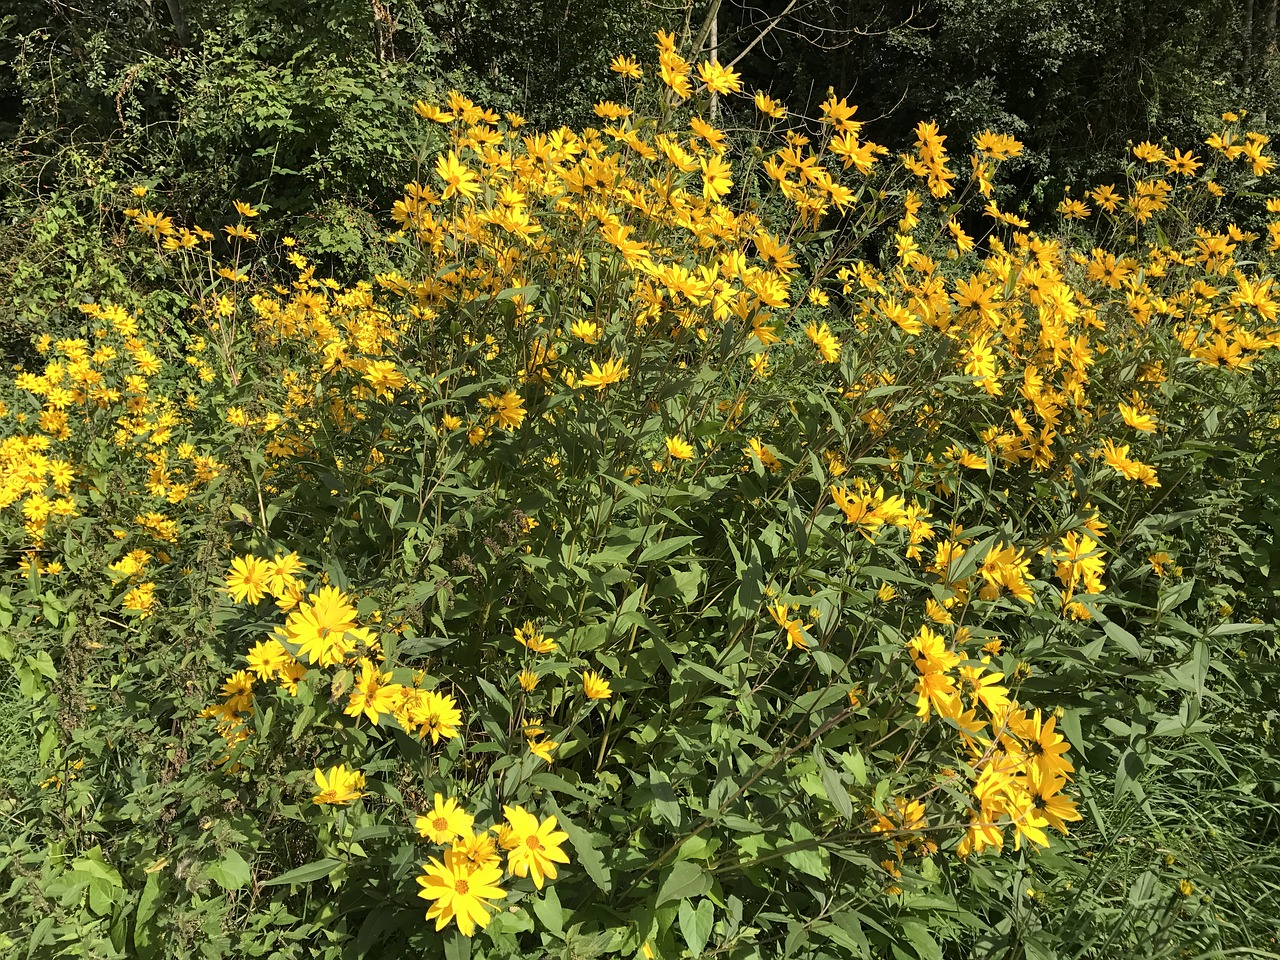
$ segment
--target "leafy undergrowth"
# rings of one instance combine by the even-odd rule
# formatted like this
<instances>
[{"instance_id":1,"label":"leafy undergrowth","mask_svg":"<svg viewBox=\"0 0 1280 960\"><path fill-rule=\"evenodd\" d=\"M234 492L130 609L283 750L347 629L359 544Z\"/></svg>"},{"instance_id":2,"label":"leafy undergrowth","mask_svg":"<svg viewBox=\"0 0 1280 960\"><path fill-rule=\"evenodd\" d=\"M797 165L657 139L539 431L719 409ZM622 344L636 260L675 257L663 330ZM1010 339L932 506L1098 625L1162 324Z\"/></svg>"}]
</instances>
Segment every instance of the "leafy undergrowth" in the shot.
<instances>
[{"instance_id":1,"label":"leafy undergrowth","mask_svg":"<svg viewBox=\"0 0 1280 960\"><path fill-rule=\"evenodd\" d=\"M123 189L133 254L156 258L186 306L169 320L107 302L85 303L80 336L35 338L38 362L2 382L0 514L8 555L0 598L0 652L15 669L5 704L1 930L30 956L556 956L1055 957L1272 955L1277 876L1276 645L1277 306L1270 269L1280 237L1267 143L1233 115L1197 151L1139 144L1127 180L1064 197L1058 231L1039 235L999 203L998 170L1022 145L987 132L958 163L931 122L900 156L865 138L853 107L832 95L814 120L791 123L781 103L743 95L731 68L686 62L662 34L654 65L615 60L620 102L599 103L600 130L532 132L459 96L417 107L436 168L396 203L387 247L397 268L346 286L320 275L299 243L270 233L268 213L241 202L218 231L173 222L145 188ZM1256 204L1256 232L1220 220L1220 198Z\"/></svg>"}]
</instances>

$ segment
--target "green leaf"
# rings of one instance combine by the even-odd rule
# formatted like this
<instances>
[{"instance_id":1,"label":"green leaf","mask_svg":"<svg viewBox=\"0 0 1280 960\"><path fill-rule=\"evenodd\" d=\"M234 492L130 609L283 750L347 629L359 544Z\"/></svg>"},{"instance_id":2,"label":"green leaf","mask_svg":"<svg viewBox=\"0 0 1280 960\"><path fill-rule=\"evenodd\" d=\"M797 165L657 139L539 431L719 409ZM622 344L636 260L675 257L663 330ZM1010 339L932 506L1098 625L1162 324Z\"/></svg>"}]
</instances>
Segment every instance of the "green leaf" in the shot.
<instances>
[{"instance_id":1,"label":"green leaf","mask_svg":"<svg viewBox=\"0 0 1280 960\"><path fill-rule=\"evenodd\" d=\"M942 960L942 948L930 934L927 926L923 921L905 919L901 921L902 931L915 949L919 960Z\"/></svg>"},{"instance_id":2,"label":"green leaf","mask_svg":"<svg viewBox=\"0 0 1280 960\"><path fill-rule=\"evenodd\" d=\"M812 832L797 823L792 823L790 831L791 837L797 847L784 854L783 858L788 864L809 875L821 879L827 879L828 869Z\"/></svg>"},{"instance_id":3,"label":"green leaf","mask_svg":"<svg viewBox=\"0 0 1280 960\"><path fill-rule=\"evenodd\" d=\"M1145 661L1150 657L1135 637L1125 629L1110 621L1103 621L1103 629L1106 636L1115 642L1128 654L1136 659Z\"/></svg>"},{"instance_id":4,"label":"green leaf","mask_svg":"<svg viewBox=\"0 0 1280 960\"><path fill-rule=\"evenodd\" d=\"M797 923L792 926L786 937L784 944L783 957L787 958L793 955L808 942L809 927L805 924Z\"/></svg>"},{"instance_id":5,"label":"green leaf","mask_svg":"<svg viewBox=\"0 0 1280 960\"><path fill-rule=\"evenodd\" d=\"M637 563L642 564L663 559L701 539L696 536L679 536L662 540L647 547L642 552Z\"/></svg>"},{"instance_id":6,"label":"green leaf","mask_svg":"<svg viewBox=\"0 0 1280 960\"><path fill-rule=\"evenodd\" d=\"M678 827L681 820L681 808L678 802L670 781L666 774L656 770L650 765L649 772L650 787L654 797L653 805L655 813L674 827Z\"/></svg>"},{"instance_id":7,"label":"green leaf","mask_svg":"<svg viewBox=\"0 0 1280 960\"><path fill-rule=\"evenodd\" d=\"M659 889L655 906L660 907L667 903L702 896L711 888L711 875L704 869L692 861L677 861L668 871Z\"/></svg>"},{"instance_id":8,"label":"green leaf","mask_svg":"<svg viewBox=\"0 0 1280 960\"><path fill-rule=\"evenodd\" d=\"M861 786L866 786L868 782L865 760L860 752L855 750L853 753L843 755L842 759L845 766L853 776L857 784Z\"/></svg>"},{"instance_id":9,"label":"green leaf","mask_svg":"<svg viewBox=\"0 0 1280 960\"><path fill-rule=\"evenodd\" d=\"M356 940L356 955L360 957L369 957L373 946L386 940L391 933L400 928L404 915L391 906L380 906L369 911L359 929Z\"/></svg>"},{"instance_id":10,"label":"green leaf","mask_svg":"<svg viewBox=\"0 0 1280 960\"><path fill-rule=\"evenodd\" d=\"M158 955L158 932L151 923L162 895L163 887L160 872L148 874L135 912L133 941L136 955L142 960L147 960Z\"/></svg>"},{"instance_id":11,"label":"green leaf","mask_svg":"<svg viewBox=\"0 0 1280 960\"><path fill-rule=\"evenodd\" d=\"M31 939L28 946L27 959L34 957L39 947L43 945L56 922L55 916L47 915L38 922L31 935Z\"/></svg>"},{"instance_id":12,"label":"green leaf","mask_svg":"<svg viewBox=\"0 0 1280 960\"><path fill-rule=\"evenodd\" d=\"M444 942L444 952L446 960L470 960L472 943L470 937L466 937L456 928L451 928Z\"/></svg>"},{"instance_id":13,"label":"green leaf","mask_svg":"<svg viewBox=\"0 0 1280 960\"><path fill-rule=\"evenodd\" d=\"M578 826L566 817L560 809L551 795L547 794L544 801L556 816L560 829L567 833L577 855L577 861L603 894L608 894L613 888L612 876L597 845L597 835ZM603 845L609 846L606 840Z\"/></svg>"},{"instance_id":14,"label":"green leaf","mask_svg":"<svg viewBox=\"0 0 1280 960\"><path fill-rule=\"evenodd\" d=\"M335 868L341 865L341 861L331 858L323 858L301 866L271 879L265 881L260 885L264 887L291 884L298 884L307 883L323 877L327 877Z\"/></svg>"},{"instance_id":15,"label":"green leaf","mask_svg":"<svg viewBox=\"0 0 1280 960\"><path fill-rule=\"evenodd\" d=\"M714 906L710 900L703 898L695 909L690 900L683 900L680 904L678 914L678 922L681 934L693 957L701 956L712 931L714 923Z\"/></svg>"},{"instance_id":16,"label":"green leaf","mask_svg":"<svg viewBox=\"0 0 1280 960\"><path fill-rule=\"evenodd\" d=\"M232 849L225 852L221 860L209 866L206 871L206 875L225 890L230 891L239 889L247 885L251 879L251 871L249 865L236 850Z\"/></svg>"},{"instance_id":17,"label":"green leaf","mask_svg":"<svg viewBox=\"0 0 1280 960\"><path fill-rule=\"evenodd\" d=\"M819 769L824 788L830 801L847 821L852 821L854 812L852 802L838 772L828 765L820 745L815 745L813 755Z\"/></svg>"},{"instance_id":18,"label":"green leaf","mask_svg":"<svg viewBox=\"0 0 1280 960\"><path fill-rule=\"evenodd\" d=\"M549 884L544 888L543 897L532 900L531 907L540 922L551 934L559 939L564 939L564 910L560 902L554 885Z\"/></svg>"},{"instance_id":19,"label":"green leaf","mask_svg":"<svg viewBox=\"0 0 1280 960\"><path fill-rule=\"evenodd\" d=\"M1145 760L1131 748L1124 750L1117 765L1114 794L1117 799L1129 791L1141 800L1145 794L1136 780L1145 768Z\"/></svg>"}]
</instances>

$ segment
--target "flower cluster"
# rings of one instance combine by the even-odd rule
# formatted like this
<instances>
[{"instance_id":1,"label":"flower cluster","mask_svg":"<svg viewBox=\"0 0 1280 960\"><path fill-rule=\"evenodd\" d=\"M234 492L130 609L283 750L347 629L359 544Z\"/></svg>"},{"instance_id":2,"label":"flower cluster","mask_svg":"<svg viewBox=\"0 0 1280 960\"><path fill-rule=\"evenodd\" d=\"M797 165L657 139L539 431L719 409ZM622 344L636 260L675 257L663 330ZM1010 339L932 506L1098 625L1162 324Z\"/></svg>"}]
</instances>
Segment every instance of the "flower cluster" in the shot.
<instances>
[{"instance_id":1,"label":"flower cluster","mask_svg":"<svg viewBox=\"0 0 1280 960\"><path fill-rule=\"evenodd\" d=\"M556 880L567 833L523 808L558 790L583 805L556 809L616 833L619 863L639 874L702 851L728 870L764 864L781 809L810 869L850 831L791 792L797 784L844 813L863 808L892 893L906 889L909 857L998 855L1007 845L1040 847L1081 817L1069 792L1075 768L1051 705L1024 688L1044 625L1070 638L1099 634L1126 578L1177 579L1177 550L1134 522L1177 484L1173 464L1201 424L1195 402L1273 361L1280 334L1272 267L1280 245L1280 197L1267 201L1267 239L1214 214L1225 181L1271 172L1266 140L1230 120L1205 154L1141 144L1127 181L1064 198L1056 232L1034 231L996 185L1023 145L991 130L959 145L927 121L898 155L868 138L852 104L831 94L810 129L786 128L787 109L718 62L691 63L660 33L654 65L617 57L619 98L596 105L600 128L535 132L458 94L414 108L437 157L393 205L387 269L347 287L327 277L290 237L280 240L289 269L258 283L259 211L242 202L220 237L150 209L129 211L135 229L167 262L201 264L180 345L144 337L142 319L115 306L86 306L90 335L37 344L44 363L15 373L0 404L0 520L22 548L27 577L63 576L71 560L57 544L97 536L107 545L78 574L145 636L181 605L196 539L211 586L207 614L240 654L204 714L225 745L223 770L243 773L270 749L295 749L314 780L319 843L345 843L344 856L389 826L360 832L395 802L415 812L421 838L440 846L417 878L436 928L486 929L515 879ZM504 807L505 820L480 831L457 797ZM759 141L750 144L720 110L759 115ZM743 845L725 823L763 823ZM817 763L844 750L848 773Z\"/></svg>"},{"instance_id":2,"label":"flower cluster","mask_svg":"<svg viewBox=\"0 0 1280 960\"><path fill-rule=\"evenodd\" d=\"M490 921L490 909L507 894L500 886L504 874L500 850L506 853L506 872L510 877L529 877L540 891L547 879L555 880L558 874L557 865L571 862L562 847L569 835L556 829L556 816L540 820L520 806L504 806L504 821L478 833L473 832L474 817L462 809L455 798L445 799L437 792L433 809L415 819L418 833L433 844L448 845L441 858L432 857L422 865L423 872L417 879L420 897L431 902L425 918L436 921L436 930L441 930L452 920L464 936L473 936L476 927L486 927Z\"/></svg>"}]
</instances>

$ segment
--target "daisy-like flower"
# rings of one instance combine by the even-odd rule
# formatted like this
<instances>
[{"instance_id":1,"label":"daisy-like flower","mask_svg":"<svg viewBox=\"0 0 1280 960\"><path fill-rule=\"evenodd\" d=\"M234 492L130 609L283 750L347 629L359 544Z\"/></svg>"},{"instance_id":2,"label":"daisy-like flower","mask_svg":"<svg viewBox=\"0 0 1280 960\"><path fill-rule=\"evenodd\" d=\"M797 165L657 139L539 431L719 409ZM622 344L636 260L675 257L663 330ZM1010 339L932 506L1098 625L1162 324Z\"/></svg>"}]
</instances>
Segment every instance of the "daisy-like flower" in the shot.
<instances>
[{"instance_id":1,"label":"daisy-like flower","mask_svg":"<svg viewBox=\"0 0 1280 960\"><path fill-rule=\"evenodd\" d=\"M324 805L344 805L363 796L363 790L366 784L364 774L360 771L350 771L344 764L331 767L327 773L318 768L313 769L318 791L313 798L314 803Z\"/></svg>"},{"instance_id":2,"label":"daisy-like flower","mask_svg":"<svg viewBox=\"0 0 1280 960\"><path fill-rule=\"evenodd\" d=\"M530 876L539 890L543 887L545 878L556 879L558 874L556 863L569 863L569 856L560 848L569 835L555 829L557 822L554 816L540 822L537 817L518 806L504 806L504 813L515 843L509 850L508 865L513 875L521 877Z\"/></svg>"},{"instance_id":3,"label":"daisy-like flower","mask_svg":"<svg viewBox=\"0 0 1280 960\"><path fill-rule=\"evenodd\" d=\"M285 630L288 639L299 646L299 655L306 658L308 662L322 666L331 666L340 662L353 648L362 631L355 623L356 611L345 594L333 587L324 587L309 601L301 605L286 621Z\"/></svg>"},{"instance_id":4,"label":"daisy-like flower","mask_svg":"<svg viewBox=\"0 0 1280 960\"><path fill-rule=\"evenodd\" d=\"M619 382L628 376L629 368L625 366L620 358L612 357L601 366L594 361L590 363L591 371L583 375L580 381L582 388L594 388L599 391L603 391L608 386Z\"/></svg>"},{"instance_id":5,"label":"daisy-like flower","mask_svg":"<svg viewBox=\"0 0 1280 960\"><path fill-rule=\"evenodd\" d=\"M450 739L458 737L458 728L461 724L461 714L456 701L452 696L434 691L418 691L414 701L408 712L410 722L415 726L420 737L430 735L434 744L443 739Z\"/></svg>"},{"instance_id":6,"label":"daisy-like flower","mask_svg":"<svg viewBox=\"0 0 1280 960\"><path fill-rule=\"evenodd\" d=\"M486 831L476 834L466 830L453 843L452 852L466 860L474 869L489 866L501 866L494 838Z\"/></svg>"},{"instance_id":7,"label":"daisy-like flower","mask_svg":"<svg viewBox=\"0 0 1280 960\"><path fill-rule=\"evenodd\" d=\"M424 873L416 879L420 886L419 897L432 902L425 917L436 920L436 930L441 930L451 921L456 921L459 930L464 936L473 937L477 925L483 928L489 924L491 902L505 898L506 894L498 885L502 876L501 867L493 864L476 867L463 855L451 850L445 854L443 863L435 858L422 865Z\"/></svg>"},{"instance_id":8,"label":"daisy-like flower","mask_svg":"<svg viewBox=\"0 0 1280 960\"><path fill-rule=\"evenodd\" d=\"M672 459L687 460L691 460L694 455L694 449L692 445L682 437L678 435L665 438L666 447L668 454Z\"/></svg>"},{"instance_id":9,"label":"daisy-like flower","mask_svg":"<svg viewBox=\"0 0 1280 960\"><path fill-rule=\"evenodd\" d=\"M252 555L234 558L225 579L225 587L234 602L254 604L258 603L266 593L273 571L273 564Z\"/></svg>"},{"instance_id":10,"label":"daisy-like flower","mask_svg":"<svg viewBox=\"0 0 1280 960\"><path fill-rule=\"evenodd\" d=\"M741 75L731 67L708 61L698 65L698 76L710 92L724 94L741 92Z\"/></svg>"},{"instance_id":11,"label":"daisy-like flower","mask_svg":"<svg viewBox=\"0 0 1280 960\"><path fill-rule=\"evenodd\" d=\"M606 679L596 672L588 670L583 673L583 687L585 695L592 700L599 700L611 698L612 693L610 685Z\"/></svg>"},{"instance_id":12,"label":"daisy-like flower","mask_svg":"<svg viewBox=\"0 0 1280 960\"><path fill-rule=\"evenodd\" d=\"M517 627L514 631L514 639L534 653L548 653L556 649L556 641L548 638L534 627L530 621L526 621L522 627Z\"/></svg>"},{"instance_id":13,"label":"daisy-like flower","mask_svg":"<svg viewBox=\"0 0 1280 960\"><path fill-rule=\"evenodd\" d=\"M531 753L541 759L548 764L552 763L554 758L554 754L560 743L547 737L539 739L528 739L528 746Z\"/></svg>"},{"instance_id":14,"label":"daisy-like flower","mask_svg":"<svg viewBox=\"0 0 1280 960\"><path fill-rule=\"evenodd\" d=\"M474 817L461 808L456 798L445 799L440 793L434 793L434 807L425 814L416 817L415 826L421 836L435 843L446 843L470 833L474 822Z\"/></svg>"},{"instance_id":15,"label":"daisy-like flower","mask_svg":"<svg viewBox=\"0 0 1280 960\"><path fill-rule=\"evenodd\" d=\"M358 717L363 714L373 723L378 723L380 715L390 714L394 712L401 699L402 685L390 682L392 673L384 672L368 658L360 658L360 674L350 693L348 703L343 712L349 716Z\"/></svg>"},{"instance_id":16,"label":"daisy-like flower","mask_svg":"<svg viewBox=\"0 0 1280 960\"><path fill-rule=\"evenodd\" d=\"M270 569L266 583L267 592L278 599L283 596L298 582L297 574L305 570L305 565L299 558L296 551L287 555L277 554L272 562L267 564Z\"/></svg>"}]
</instances>

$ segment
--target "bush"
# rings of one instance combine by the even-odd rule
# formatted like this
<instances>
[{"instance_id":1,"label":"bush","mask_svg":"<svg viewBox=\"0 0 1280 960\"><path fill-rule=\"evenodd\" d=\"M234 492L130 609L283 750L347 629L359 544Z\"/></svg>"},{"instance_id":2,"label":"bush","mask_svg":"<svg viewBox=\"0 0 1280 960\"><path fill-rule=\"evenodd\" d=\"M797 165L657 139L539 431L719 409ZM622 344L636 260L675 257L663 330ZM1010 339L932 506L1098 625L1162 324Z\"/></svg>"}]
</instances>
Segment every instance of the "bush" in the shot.
<instances>
[{"instance_id":1,"label":"bush","mask_svg":"<svg viewBox=\"0 0 1280 960\"><path fill-rule=\"evenodd\" d=\"M105 301L85 304L82 334L36 341L41 362L5 383L3 514L10 561L0 601L4 648L39 736L39 775L5 781L5 930L35 956L559 955L1074 956L1263 947L1277 824L1272 789L1275 587L1268 556L1236 550L1223 521L1256 527L1274 514L1276 314L1269 243L1215 218L1221 195L1255 193L1273 162L1239 118L1227 121L1204 160L1140 145L1127 183L1063 199L1061 232L1043 237L989 199L996 172L1022 145L984 132L961 174L932 123L900 158L868 140L843 99L825 101L816 143L784 125L783 107L757 95L758 126L721 130L710 123L712 97L746 115L733 71L685 62L661 34L657 66L616 60L618 100L596 106L604 129L531 133L460 96L416 106L435 171L395 203L390 269L349 286L325 277L291 236L268 245L247 202L219 234L166 218L140 186L126 215L187 301L174 324ZM1221 853L1202 841L1230 825Z\"/></svg>"}]
</instances>

